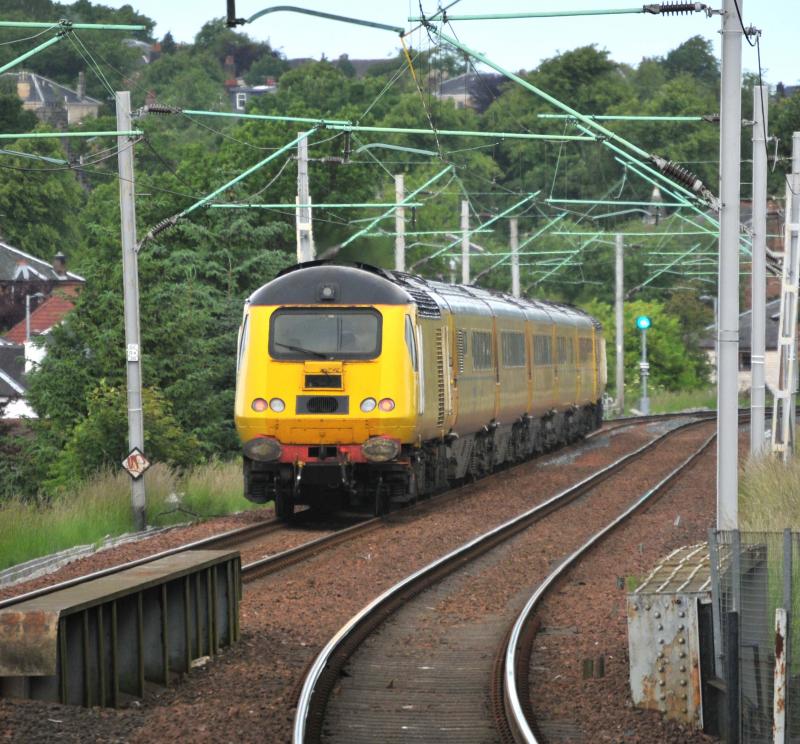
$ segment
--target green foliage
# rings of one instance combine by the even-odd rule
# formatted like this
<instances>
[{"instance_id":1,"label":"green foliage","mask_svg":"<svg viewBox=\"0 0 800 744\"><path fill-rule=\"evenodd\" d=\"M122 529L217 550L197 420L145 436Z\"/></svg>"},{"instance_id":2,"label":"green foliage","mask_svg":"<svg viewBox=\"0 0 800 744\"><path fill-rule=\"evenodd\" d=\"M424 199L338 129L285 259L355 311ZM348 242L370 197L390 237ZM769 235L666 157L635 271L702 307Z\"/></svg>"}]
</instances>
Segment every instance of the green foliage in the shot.
<instances>
[{"instance_id":1,"label":"green foliage","mask_svg":"<svg viewBox=\"0 0 800 744\"><path fill-rule=\"evenodd\" d=\"M78 233L76 216L83 201L83 193L73 173L66 169L54 168L49 164L23 157L2 155L0 174L0 213L3 217L2 226L2 236L10 243L24 248L26 252L50 258L58 249L53 246L68 245L76 241ZM65 160L65 155L56 139L20 140L8 144L8 149Z\"/></svg>"},{"instance_id":2,"label":"green foliage","mask_svg":"<svg viewBox=\"0 0 800 744\"><path fill-rule=\"evenodd\" d=\"M63 549L86 544L100 545L105 537L113 537L134 530L130 502L130 480L127 474L117 469L112 472L102 471L44 502L10 499L0 504L0 569ZM189 518L206 518L256 508L243 498L240 461L226 462L215 460L180 473L163 464L157 464L145 473L147 497L147 525L164 526L185 521ZM174 497L178 494L180 510L175 509Z\"/></svg>"},{"instance_id":3,"label":"green foliage","mask_svg":"<svg viewBox=\"0 0 800 744\"><path fill-rule=\"evenodd\" d=\"M220 64L224 64L227 57L233 57L235 65L235 74L240 75L247 71L255 61L265 56L274 56L275 54L269 44L255 41L247 35L227 28L224 19L220 18L207 22L196 35L194 45L195 49L202 49L216 58Z\"/></svg>"},{"instance_id":4,"label":"green foliage","mask_svg":"<svg viewBox=\"0 0 800 744\"><path fill-rule=\"evenodd\" d=\"M711 40L698 36L694 36L668 53L664 60L664 67L668 77L672 78L682 75L689 75L696 81L715 91L719 83L719 64L713 52Z\"/></svg>"},{"instance_id":5,"label":"green foliage","mask_svg":"<svg viewBox=\"0 0 800 744\"><path fill-rule=\"evenodd\" d=\"M647 332L648 359L650 364L650 384L671 391L694 389L707 384L707 379L699 374L696 363L687 350L679 317L669 313L662 302L637 300L624 304L624 352L625 386L633 386L639 383L639 362L641 358L641 332L636 328L635 319L642 314L651 318L652 326ZM608 363L609 389L615 389L614 330L615 326L613 306L593 300L585 305L586 310L601 321L605 330Z\"/></svg>"},{"instance_id":6,"label":"green foliage","mask_svg":"<svg viewBox=\"0 0 800 744\"><path fill-rule=\"evenodd\" d=\"M36 125L38 120L33 113L24 109L21 100L18 96L14 79L0 77L0 132L24 133L32 130Z\"/></svg>"},{"instance_id":7,"label":"green foliage","mask_svg":"<svg viewBox=\"0 0 800 744\"><path fill-rule=\"evenodd\" d=\"M50 468L50 487L57 489L83 480L101 469L116 466L127 451L127 401L125 388L110 385L102 379L99 384L88 396L86 415L72 429L62 450ZM144 388L142 397L145 426L145 451L150 461L167 463L172 466L185 467L199 461L199 444L193 436L184 433L173 415L171 405L157 389Z\"/></svg>"},{"instance_id":8,"label":"green foliage","mask_svg":"<svg viewBox=\"0 0 800 744\"><path fill-rule=\"evenodd\" d=\"M560 143L431 136L430 128L575 133L572 123L537 118L552 107L532 93L508 82L484 115L437 100L433 93L444 75L455 76L467 69L460 53L444 50L410 51L423 95L412 80L404 53L375 65L360 79L346 55L333 62L314 62L292 69L272 46L225 27L219 18L204 25L193 44L177 45L168 33L157 61L141 66L137 51L112 32L80 34L115 89L132 88L135 107L152 91L160 101L185 108L230 110L225 80L234 75L256 85L269 76L279 79L278 91L251 100L249 112L356 121L374 126L418 128L423 134L315 132L310 141L310 183L314 203L394 200L393 173L405 173L407 194L450 164L454 170L420 195L425 207L405 210L409 231L457 230L461 199L470 194L473 221L485 221L527 194L542 191L520 218L521 238L546 226L557 213L541 203L545 197L647 199L652 187L629 172L624 176L609 150L593 142ZM46 359L29 380L29 399L40 416L26 436L10 433L0 447L0 493L32 497L83 478L102 466L116 467L127 450L124 398L125 373L117 161L105 151L115 143L100 139L70 141L67 155L55 140L9 143L7 147L91 164L80 170L25 159L1 156L0 205L3 239L46 259L60 246L70 255L70 268L88 279L74 312L48 335ZM244 299L294 259L294 209L280 210L198 210L145 245L138 256L144 381L155 429L145 420L149 455L181 465L239 452L232 421L236 334ZM296 124L174 115L138 119L147 136L136 148L137 227L140 237L159 221L176 214L290 141L301 129ZM718 71L707 41L696 36L662 58L647 58L635 67L619 64L593 45L548 58L526 76L532 83L584 113L698 114L716 111ZM540 254L523 261L522 284L535 296L590 305L606 322L608 337L613 286L613 249L595 230L645 233L684 224L666 215L658 227L643 226L640 213L603 217L599 208L587 216L580 209L558 223L559 231L586 231L586 236L542 235L525 248ZM638 384L638 337L632 318L645 307L655 320L650 337L653 384L669 389L702 387L707 373L697 343L711 312L696 301L700 289L677 290L675 277L665 274L636 293L626 312L626 382ZM647 150L686 163L714 188L718 130L709 124L615 123L608 126ZM65 6L46 0L8 0L4 17L145 23L147 32L123 35L150 40L153 22L126 6L116 11L84 0ZM294 203L296 189L295 154L289 151L218 197L221 201ZM66 40L31 59L30 68L73 87L79 70L86 70L90 94L105 100L108 94L86 62ZM654 270L647 264L661 251L679 253L696 245L687 238L664 239L642 235L626 237L626 287L644 286ZM319 253L337 249L375 210L314 210L314 237ZM459 239L407 240L407 263L425 276L448 278ZM391 218L337 254L341 258L392 266L394 244ZM793 131L800 128L800 96L774 102L771 117L785 157ZM494 254L507 251L507 225L499 220L492 231L474 237L487 253L473 258L473 276L497 260ZM7 85L0 89L0 129L22 131L35 125ZM580 247L580 256L542 281L541 261ZM509 273L504 265L480 278L481 285L507 291ZM114 129L115 117L107 115L73 128ZM0 43L0 62L19 54L20 45ZM783 194L782 167L770 178L774 191ZM0 42L21 38L19 30L0 30Z\"/></svg>"},{"instance_id":9,"label":"green foliage","mask_svg":"<svg viewBox=\"0 0 800 744\"><path fill-rule=\"evenodd\" d=\"M161 56L143 70L138 91L138 102L143 105L145 91L151 91L155 93L159 102L181 106L185 108L222 110L228 108L228 97L223 88L224 74L221 64L210 51L189 47L177 49L174 53Z\"/></svg>"}]
</instances>

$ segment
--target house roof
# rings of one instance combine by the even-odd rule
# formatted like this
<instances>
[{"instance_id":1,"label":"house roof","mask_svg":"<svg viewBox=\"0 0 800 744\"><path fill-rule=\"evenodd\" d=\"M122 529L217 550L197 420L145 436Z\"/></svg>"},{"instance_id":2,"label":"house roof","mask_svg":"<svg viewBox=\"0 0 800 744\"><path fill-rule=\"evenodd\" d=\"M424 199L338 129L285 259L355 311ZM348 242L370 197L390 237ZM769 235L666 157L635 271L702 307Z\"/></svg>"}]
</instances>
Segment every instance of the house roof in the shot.
<instances>
[{"instance_id":1,"label":"house roof","mask_svg":"<svg viewBox=\"0 0 800 744\"><path fill-rule=\"evenodd\" d=\"M765 350L777 350L779 323L778 318L772 319L780 313L780 299L770 300L766 305L765 334ZM747 310L739 315L739 350L747 352L752 350L751 340L752 334L752 310ZM706 327L707 334L699 343L701 348L713 349L715 345L715 330L713 324Z\"/></svg>"},{"instance_id":2,"label":"house roof","mask_svg":"<svg viewBox=\"0 0 800 744\"><path fill-rule=\"evenodd\" d=\"M24 357L24 346L7 342L0 339L0 398L17 398L23 395L26 389L23 380L25 362Z\"/></svg>"},{"instance_id":3,"label":"house roof","mask_svg":"<svg viewBox=\"0 0 800 744\"><path fill-rule=\"evenodd\" d=\"M85 283L85 279L79 275L69 272L58 274L49 262L26 253L0 240L0 282L17 281L69 281Z\"/></svg>"},{"instance_id":4,"label":"house roof","mask_svg":"<svg viewBox=\"0 0 800 744\"><path fill-rule=\"evenodd\" d=\"M47 105L93 104L100 105L101 101L85 95L81 98L77 91L38 74L27 71L3 73L3 77L13 77L17 83L26 83L30 85L27 96L23 98L24 103Z\"/></svg>"},{"instance_id":5,"label":"house roof","mask_svg":"<svg viewBox=\"0 0 800 744\"><path fill-rule=\"evenodd\" d=\"M57 295L51 295L42 302L30 315L31 336L40 335L48 331L63 320L66 315L74 308L73 303L64 297ZM26 322L24 318L9 330L4 337L6 341L18 344L24 343L26 334Z\"/></svg>"}]
</instances>

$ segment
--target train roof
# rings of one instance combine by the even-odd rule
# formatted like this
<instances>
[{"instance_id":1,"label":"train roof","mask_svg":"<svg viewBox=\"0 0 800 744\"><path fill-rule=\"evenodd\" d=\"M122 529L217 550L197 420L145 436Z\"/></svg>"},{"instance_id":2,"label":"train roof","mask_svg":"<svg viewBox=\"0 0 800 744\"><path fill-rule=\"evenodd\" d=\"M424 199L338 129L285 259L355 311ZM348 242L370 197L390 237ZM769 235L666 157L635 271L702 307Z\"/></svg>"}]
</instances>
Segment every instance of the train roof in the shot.
<instances>
[{"instance_id":1,"label":"train roof","mask_svg":"<svg viewBox=\"0 0 800 744\"><path fill-rule=\"evenodd\" d=\"M314 304L324 301L319 292L323 286L332 286L337 296L326 299L345 304L416 304L421 317L440 317L444 307L455 311L517 316L522 318L564 322L576 325L589 323L600 329L599 322L581 309L571 305L527 298L516 298L508 294L477 287L428 280L416 275L382 268L363 263L347 263L320 260L298 264L284 270L273 280L254 292L248 301L253 305Z\"/></svg>"}]
</instances>

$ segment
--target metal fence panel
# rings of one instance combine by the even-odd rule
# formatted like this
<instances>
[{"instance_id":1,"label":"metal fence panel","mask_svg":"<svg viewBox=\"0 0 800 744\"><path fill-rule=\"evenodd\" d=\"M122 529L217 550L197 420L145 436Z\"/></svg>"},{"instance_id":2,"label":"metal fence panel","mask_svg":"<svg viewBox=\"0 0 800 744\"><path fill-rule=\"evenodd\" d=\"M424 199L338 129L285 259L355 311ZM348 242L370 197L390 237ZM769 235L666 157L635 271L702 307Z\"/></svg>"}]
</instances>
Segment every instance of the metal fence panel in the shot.
<instances>
[{"instance_id":1,"label":"metal fence panel","mask_svg":"<svg viewBox=\"0 0 800 744\"><path fill-rule=\"evenodd\" d=\"M773 678L775 662L775 610L782 607L787 610L788 619L787 648L787 740L800 741L800 654L792 652L797 648L799 624L791 622L800 592L792 591L798 580L798 549L800 545L800 534L722 531L717 533L716 567L712 571L715 618L715 627L719 627L723 638L727 637L731 613L737 613L739 625L739 707L741 718L741 741L746 744L770 744L773 740L772 724L773 710ZM725 679L730 670L737 668L723 655L722 672Z\"/></svg>"}]
</instances>

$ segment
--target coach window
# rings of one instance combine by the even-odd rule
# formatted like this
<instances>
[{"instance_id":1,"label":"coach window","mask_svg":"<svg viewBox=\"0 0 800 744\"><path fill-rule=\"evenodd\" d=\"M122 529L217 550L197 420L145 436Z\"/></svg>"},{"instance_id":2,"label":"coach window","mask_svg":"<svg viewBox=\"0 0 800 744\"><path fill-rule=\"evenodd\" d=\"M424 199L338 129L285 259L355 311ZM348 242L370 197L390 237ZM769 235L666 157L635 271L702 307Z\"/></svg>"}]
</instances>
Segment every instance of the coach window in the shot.
<instances>
[{"instance_id":1,"label":"coach window","mask_svg":"<svg viewBox=\"0 0 800 744\"><path fill-rule=\"evenodd\" d=\"M526 362L525 357L525 342L523 333L513 332L502 332L501 337L503 367L524 367Z\"/></svg>"},{"instance_id":2,"label":"coach window","mask_svg":"<svg viewBox=\"0 0 800 744\"><path fill-rule=\"evenodd\" d=\"M415 338L413 324L409 315L405 315L405 340L411 359L414 371L418 371L418 362Z\"/></svg>"},{"instance_id":3,"label":"coach window","mask_svg":"<svg viewBox=\"0 0 800 744\"><path fill-rule=\"evenodd\" d=\"M493 365L492 346L492 335L490 332L472 331L472 354L473 368L476 370L485 370L492 369Z\"/></svg>"},{"instance_id":4,"label":"coach window","mask_svg":"<svg viewBox=\"0 0 800 744\"><path fill-rule=\"evenodd\" d=\"M552 344L550 336L540 335L534 335L534 364L542 366L552 364Z\"/></svg>"}]
</instances>

